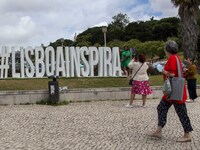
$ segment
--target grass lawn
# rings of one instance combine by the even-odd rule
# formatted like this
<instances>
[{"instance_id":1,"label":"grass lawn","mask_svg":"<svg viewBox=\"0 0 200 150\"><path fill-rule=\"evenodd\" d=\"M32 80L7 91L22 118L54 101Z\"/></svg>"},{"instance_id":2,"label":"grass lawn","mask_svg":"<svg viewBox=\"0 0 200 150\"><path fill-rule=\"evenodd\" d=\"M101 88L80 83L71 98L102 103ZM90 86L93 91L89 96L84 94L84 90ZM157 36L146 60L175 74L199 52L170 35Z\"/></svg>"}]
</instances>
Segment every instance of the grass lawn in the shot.
<instances>
[{"instance_id":1,"label":"grass lawn","mask_svg":"<svg viewBox=\"0 0 200 150\"><path fill-rule=\"evenodd\" d=\"M68 86L68 88L93 88L112 87L129 87L127 78L119 77L88 77L82 78L60 78L58 79L59 83L59 86ZM43 78L34 78L30 79L1 79L0 82L0 90L38 90L43 89L47 90L48 88L48 81L50 81L53 79ZM162 75L158 75L154 76L150 76L149 82L151 86L159 86L163 84L163 80ZM197 84L200 84L200 75L197 75Z\"/></svg>"}]
</instances>

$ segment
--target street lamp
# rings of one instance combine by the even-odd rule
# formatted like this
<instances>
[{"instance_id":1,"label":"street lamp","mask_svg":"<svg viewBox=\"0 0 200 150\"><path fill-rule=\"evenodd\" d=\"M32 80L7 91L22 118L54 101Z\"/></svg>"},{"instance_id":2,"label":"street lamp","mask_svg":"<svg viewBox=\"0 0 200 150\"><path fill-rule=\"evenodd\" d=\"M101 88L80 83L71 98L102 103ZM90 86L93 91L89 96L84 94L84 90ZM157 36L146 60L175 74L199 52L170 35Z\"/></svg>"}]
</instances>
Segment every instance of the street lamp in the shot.
<instances>
[{"instance_id":1,"label":"street lamp","mask_svg":"<svg viewBox=\"0 0 200 150\"><path fill-rule=\"evenodd\" d=\"M77 36L75 32L74 38L74 42L76 42Z\"/></svg>"},{"instance_id":2,"label":"street lamp","mask_svg":"<svg viewBox=\"0 0 200 150\"><path fill-rule=\"evenodd\" d=\"M108 27L104 26L102 27L102 31L104 35L104 45L106 48L106 38L107 28Z\"/></svg>"},{"instance_id":3,"label":"street lamp","mask_svg":"<svg viewBox=\"0 0 200 150\"><path fill-rule=\"evenodd\" d=\"M64 39L65 38L61 38L60 40L62 44L62 48L63 47Z\"/></svg>"}]
</instances>

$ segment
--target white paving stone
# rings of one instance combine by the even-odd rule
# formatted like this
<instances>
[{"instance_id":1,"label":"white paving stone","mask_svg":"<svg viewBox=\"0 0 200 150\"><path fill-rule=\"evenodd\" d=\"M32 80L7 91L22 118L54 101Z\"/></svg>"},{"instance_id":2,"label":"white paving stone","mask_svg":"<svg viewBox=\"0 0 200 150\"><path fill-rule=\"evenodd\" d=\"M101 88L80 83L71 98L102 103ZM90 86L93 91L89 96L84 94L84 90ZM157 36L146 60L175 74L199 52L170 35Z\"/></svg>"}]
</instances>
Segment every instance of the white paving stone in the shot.
<instances>
[{"instance_id":1,"label":"white paving stone","mask_svg":"<svg viewBox=\"0 0 200 150\"><path fill-rule=\"evenodd\" d=\"M91 102L71 103L68 105L63 106L27 105L20 105L0 106L0 150L141 150L145 149L149 150L172 149L170 150L188 149L197 150L200 146L200 130L199 125L200 119L199 115L200 111L200 98L194 103L188 103L187 106L189 115L194 129L193 134L193 141L190 143L177 143L176 139L183 134L183 129L175 112L173 107L169 110L168 117L168 122L163 131L163 139L158 140L147 137L146 134L156 128L157 120L157 115L156 108L159 102L159 99L148 99L147 108L141 108L141 100L135 101L135 106L132 108L125 108L124 106L128 101L103 101Z\"/></svg>"}]
</instances>

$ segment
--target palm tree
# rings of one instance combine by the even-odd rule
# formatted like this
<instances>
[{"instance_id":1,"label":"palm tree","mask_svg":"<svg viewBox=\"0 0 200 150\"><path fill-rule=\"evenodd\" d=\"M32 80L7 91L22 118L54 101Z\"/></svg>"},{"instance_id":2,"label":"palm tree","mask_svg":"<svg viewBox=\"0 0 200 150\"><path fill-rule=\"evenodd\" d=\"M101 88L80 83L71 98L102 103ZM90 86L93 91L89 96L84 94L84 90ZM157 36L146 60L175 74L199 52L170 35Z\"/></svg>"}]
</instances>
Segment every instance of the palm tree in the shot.
<instances>
[{"instance_id":1,"label":"palm tree","mask_svg":"<svg viewBox=\"0 0 200 150\"><path fill-rule=\"evenodd\" d=\"M199 32L198 21L197 23L199 11L200 0L171 0L175 7L179 7L178 13L181 21L181 30L182 44L182 48L184 52L184 57L187 58L189 57L195 59L196 57L197 45Z\"/></svg>"}]
</instances>

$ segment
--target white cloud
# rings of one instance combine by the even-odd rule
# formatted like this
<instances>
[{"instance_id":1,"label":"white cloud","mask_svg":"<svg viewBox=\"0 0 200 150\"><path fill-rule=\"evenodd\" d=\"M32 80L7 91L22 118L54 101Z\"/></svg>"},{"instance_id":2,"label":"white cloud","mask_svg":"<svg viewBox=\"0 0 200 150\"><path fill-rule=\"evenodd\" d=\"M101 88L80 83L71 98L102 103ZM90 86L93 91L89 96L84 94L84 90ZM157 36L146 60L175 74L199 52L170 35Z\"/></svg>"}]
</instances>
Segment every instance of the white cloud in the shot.
<instances>
[{"instance_id":1,"label":"white cloud","mask_svg":"<svg viewBox=\"0 0 200 150\"><path fill-rule=\"evenodd\" d=\"M25 17L20 18L19 22L15 22L17 23L1 26L0 27L0 44L2 45L6 45L15 44L15 42L26 42L28 40L27 37L32 35L36 32L35 25L29 16L25 16Z\"/></svg>"},{"instance_id":2,"label":"white cloud","mask_svg":"<svg viewBox=\"0 0 200 150\"><path fill-rule=\"evenodd\" d=\"M92 27L95 27L108 26L108 23L106 22L101 22L97 24Z\"/></svg>"},{"instance_id":3,"label":"white cloud","mask_svg":"<svg viewBox=\"0 0 200 150\"><path fill-rule=\"evenodd\" d=\"M174 6L171 1L167 0L159 1L161 0L149 0L151 5L151 8L156 12L162 12L162 17L168 17L177 16L178 14L178 9L175 7Z\"/></svg>"},{"instance_id":4,"label":"white cloud","mask_svg":"<svg viewBox=\"0 0 200 150\"><path fill-rule=\"evenodd\" d=\"M153 16L156 18L168 17L177 15L177 8L174 8L170 1L150 0L148 2L141 4L142 1L144 2L145 0L102 0L95 1L93 0L56 0L52 1L46 0L1 0L0 3L0 46L5 45L39 46L42 42L46 45L60 38L73 39L75 33L79 33L85 30L90 27L106 25L112 21L112 17L120 13L126 13L130 17L131 21L142 20L149 20ZM158 13L160 15L155 15Z\"/></svg>"}]
</instances>

